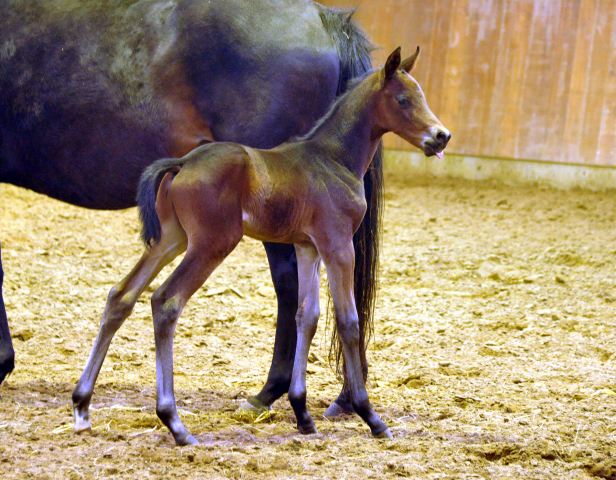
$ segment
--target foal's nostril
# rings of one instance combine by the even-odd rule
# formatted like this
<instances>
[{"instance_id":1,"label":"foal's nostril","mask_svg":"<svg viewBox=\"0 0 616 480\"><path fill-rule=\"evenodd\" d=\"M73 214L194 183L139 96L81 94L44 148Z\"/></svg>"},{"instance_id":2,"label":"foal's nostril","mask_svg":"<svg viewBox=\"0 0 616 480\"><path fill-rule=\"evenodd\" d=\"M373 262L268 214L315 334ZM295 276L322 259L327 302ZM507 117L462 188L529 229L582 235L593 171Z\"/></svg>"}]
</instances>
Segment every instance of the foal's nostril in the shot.
<instances>
[{"instance_id":1,"label":"foal's nostril","mask_svg":"<svg viewBox=\"0 0 616 480\"><path fill-rule=\"evenodd\" d=\"M447 143L451 137L451 135L449 132L439 131L436 136L436 140L440 142L441 143Z\"/></svg>"}]
</instances>

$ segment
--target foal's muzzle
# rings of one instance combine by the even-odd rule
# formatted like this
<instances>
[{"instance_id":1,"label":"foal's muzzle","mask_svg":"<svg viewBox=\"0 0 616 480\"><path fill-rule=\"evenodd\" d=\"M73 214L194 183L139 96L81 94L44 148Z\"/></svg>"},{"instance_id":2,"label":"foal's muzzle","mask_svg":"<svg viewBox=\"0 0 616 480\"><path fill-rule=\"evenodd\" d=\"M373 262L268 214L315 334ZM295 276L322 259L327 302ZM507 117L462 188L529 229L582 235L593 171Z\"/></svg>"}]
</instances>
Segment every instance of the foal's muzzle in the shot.
<instances>
[{"instance_id":1,"label":"foal's muzzle","mask_svg":"<svg viewBox=\"0 0 616 480\"><path fill-rule=\"evenodd\" d=\"M437 127L432 136L424 142L423 148L425 155L429 157L435 155L442 159L442 152L447 145L451 137L451 133L443 127Z\"/></svg>"}]
</instances>

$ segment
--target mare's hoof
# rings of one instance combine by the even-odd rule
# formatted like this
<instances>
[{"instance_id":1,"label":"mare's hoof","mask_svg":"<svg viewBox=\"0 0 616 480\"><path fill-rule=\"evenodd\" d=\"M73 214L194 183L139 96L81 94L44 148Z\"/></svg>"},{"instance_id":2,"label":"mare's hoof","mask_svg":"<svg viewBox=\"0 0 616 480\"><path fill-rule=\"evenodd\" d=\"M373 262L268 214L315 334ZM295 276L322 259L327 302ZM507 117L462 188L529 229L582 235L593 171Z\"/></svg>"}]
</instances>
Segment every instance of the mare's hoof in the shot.
<instances>
[{"instance_id":1,"label":"mare's hoof","mask_svg":"<svg viewBox=\"0 0 616 480\"><path fill-rule=\"evenodd\" d=\"M324 416L330 418L334 418L355 413L352 407L343 406L336 402L333 402L330 406L325 413Z\"/></svg>"},{"instance_id":2,"label":"mare's hoof","mask_svg":"<svg viewBox=\"0 0 616 480\"><path fill-rule=\"evenodd\" d=\"M244 402L234 413L235 417L247 418L254 420L256 419L265 413L272 411L272 407L267 406L255 397L252 397Z\"/></svg>"},{"instance_id":3,"label":"mare's hoof","mask_svg":"<svg viewBox=\"0 0 616 480\"><path fill-rule=\"evenodd\" d=\"M393 439L393 437L388 427L386 429L379 433L375 434L374 435L375 438L386 439Z\"/></svg>"},{"instance_id":4,"label":"mare's hoof","mask_svg":"<svg viewBox=\"0 0 616 480\"><path fill-rule=\"evenodd\" d=\"M199 445L199 442L191 435L189 435L183 439L176 439L176 445L178 446Z\"/></svg>"},{"instance_id":5,"label":"mare's hoof","mask_svg":"<svg viewBox=\"0 0 616 480\"><path fill-rule=\"evenodd\" d=\"M7 360L0 361L0 385L2 384L7 377L11 374L14 369L14 358L10 357L12 358L5 359Z\"/></svg>"}]
</instances>

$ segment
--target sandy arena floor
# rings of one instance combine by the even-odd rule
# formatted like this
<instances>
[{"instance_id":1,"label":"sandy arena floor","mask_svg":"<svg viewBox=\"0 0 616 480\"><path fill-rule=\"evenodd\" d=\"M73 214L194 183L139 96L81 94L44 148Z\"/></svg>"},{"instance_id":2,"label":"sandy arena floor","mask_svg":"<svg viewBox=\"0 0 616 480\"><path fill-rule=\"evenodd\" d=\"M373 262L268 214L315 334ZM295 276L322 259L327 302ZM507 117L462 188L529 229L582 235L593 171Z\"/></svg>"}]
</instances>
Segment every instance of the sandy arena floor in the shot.
<instances>
[{"instance_id":1,"label":"sandy arena floor","mask_svg":"<svg viewBox=\"0 0 616 480\"><path fill-rule=\"evenodd\" d=\"M275 300L261 244L247 238L190 302L180 321L175 340L176 393L184 422L203 445L178 449L155 415L155 375L153 333L149 305L150 288L115 338L97 385L91 413L94 435L73 435L70 395L91 348L108 290L133 266L141 252L136 211L102 212L76 208L3 184L0 235L6 277L4 292L17 355L17 370L0 389L0 478L13 478L259 478L352 479L404 477L422 479L616 479L616 193L571 192L423 178L408 186L387 182L382 273L375 337L370 350L370 396L379 414L392 427L393 441L376 441L357 416L332 423L321 416L341 386L327 363L328 343L322 318L308 370L309 406L320 434L302 437L296 430L292 411L286 397L275 404L277 414L256 424L234 416L236 407L263 384L272 355Z\"/></svg>"}]
</instances>

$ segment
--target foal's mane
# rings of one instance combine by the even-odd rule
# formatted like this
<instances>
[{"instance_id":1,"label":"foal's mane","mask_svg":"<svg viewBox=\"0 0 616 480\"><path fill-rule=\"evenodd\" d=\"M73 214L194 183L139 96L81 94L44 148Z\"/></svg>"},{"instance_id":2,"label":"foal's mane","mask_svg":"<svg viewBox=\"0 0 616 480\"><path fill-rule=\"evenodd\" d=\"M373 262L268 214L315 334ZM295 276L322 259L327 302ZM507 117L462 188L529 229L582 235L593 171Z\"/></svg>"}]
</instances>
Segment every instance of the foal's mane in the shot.
<instances>
[{"instance_id":1,"label":"foal's mane","mask_svg":"<svg viewBox=\"0 0 616 480\"><path fill-rule=\"evenodd\" d=\"M366 78L373 74L378 69L373 69L358 77L351 79L348 84L348 88L345 93L344 93L337 98L330 108L315 124L308 132L300 136L295 136L289 139L288 143L310 140L320 129L340 108L341 104L345 103L348 98Z\"/></svg>"}]
</instances>

